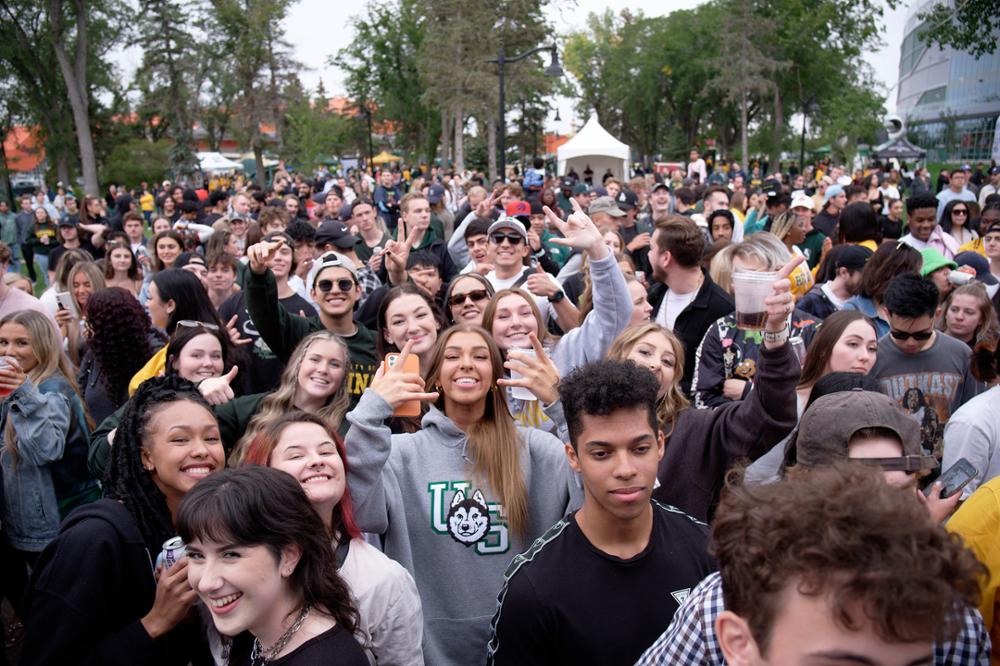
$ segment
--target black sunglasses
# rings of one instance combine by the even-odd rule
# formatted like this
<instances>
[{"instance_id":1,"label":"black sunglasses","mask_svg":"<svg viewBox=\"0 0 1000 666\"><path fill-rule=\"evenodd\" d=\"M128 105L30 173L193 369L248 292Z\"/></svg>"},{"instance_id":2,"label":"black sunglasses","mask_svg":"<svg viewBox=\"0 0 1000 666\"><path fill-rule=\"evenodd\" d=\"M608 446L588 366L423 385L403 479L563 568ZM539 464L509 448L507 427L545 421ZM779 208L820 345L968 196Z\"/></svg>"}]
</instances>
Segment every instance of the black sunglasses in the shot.
<instances>
[{"instance_id":1,"label":"black sunglasses","mask_svg":"<svg viewBox=\"0 0 1000 666\"><path fill-rule=\"evenodd\" d=\"M498 233L494 233L491 237L494 243L498 245L502 244L505 238L512 245L519 245L524 240L522 236L518 234L507 234L500 232Z\"/></svg>"},{"instance_id":2,"label":"black sunglasses","mask_svg":"<svg viewBox=\"0 0 1000 666\"><path fill-rule=\"evenodd\" d=\"M450 306L454 307L464 303L471 298L472 302L477 302L489 299L490 296L487 290L483 289L474 290L461 294L456 294L451 296L448 301Z\"/></svg>"},{"instance_id":3,"label":"black sunglasses","mask_svg":"<svg viewBox=\"0 0 1000 666\"><path fill-rule=\"evenodd\" d=\"M921 331L912 333L891 329L889 334L895 339L903 341L912 338L917 341L926 341L934 334L934 330Z\"/></svg>"},{"instance_id":4,"label":"black sunglasses","mask_svg":"<svg viewBox=\"0 0 1000 666\"><path fill-rule=\"evenodd\" d=\"M356 283L350 279L342 278L344 279L332 280L326 279L320 280L315 284L321 293L327 293L331 291L334 285L336 285L339 291L347 293L352 290Z\"/></svg>"},{"instance_id":5,"label":"black sunglasses","mask_svg":"<svg viewBox=\"0 0 1000 666\"><path fill-rule=\"evenodd\" d=\"M965 209L953 209L952 214L967 215L969 210Z\"/></svg>"}]
</instances>

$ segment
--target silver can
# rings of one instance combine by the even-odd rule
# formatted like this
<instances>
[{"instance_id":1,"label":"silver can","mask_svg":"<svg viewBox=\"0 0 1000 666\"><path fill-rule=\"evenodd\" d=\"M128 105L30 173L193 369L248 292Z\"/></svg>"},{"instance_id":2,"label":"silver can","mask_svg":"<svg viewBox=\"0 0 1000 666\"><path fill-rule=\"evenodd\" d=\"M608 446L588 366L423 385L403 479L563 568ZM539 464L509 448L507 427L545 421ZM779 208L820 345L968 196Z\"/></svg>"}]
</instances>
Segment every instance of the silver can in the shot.
<instances>
[{"instance_id":1,"label":"silver can","mask_svg":"<svg viewBox=\"0 0 1000 666\"><path fill-rule=\"evenodd\" d=\"M157 566L163 565L165 569L169 569L181 559L186 553L186 548L184 543L180 537L173 537L165 542L162 550L157 559Z\"/></svg>"}]
</instances>

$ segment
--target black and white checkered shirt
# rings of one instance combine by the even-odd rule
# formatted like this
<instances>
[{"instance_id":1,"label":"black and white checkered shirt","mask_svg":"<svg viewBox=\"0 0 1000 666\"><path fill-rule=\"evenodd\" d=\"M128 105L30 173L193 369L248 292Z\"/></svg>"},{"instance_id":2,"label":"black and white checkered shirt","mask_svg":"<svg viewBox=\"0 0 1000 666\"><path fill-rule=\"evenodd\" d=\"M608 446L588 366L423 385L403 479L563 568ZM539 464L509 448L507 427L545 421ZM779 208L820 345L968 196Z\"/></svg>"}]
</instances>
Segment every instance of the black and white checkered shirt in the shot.
<instances>
[{"instance_id":1,"label":"black and white checkered shirt","mask_svg":"<svg viewBox=\"0 0 1000 666\"><path fill-rule=\"evenodd\" d=\"M716 572L705 578L691 593L678 610L668 628L639 659L634 666L670 666L681 664L688 666L725 666L726 662L714 631L715 620L725 608L720 574ZM990 666L991 642L979 611L968 606L965 611L961 630L953 641L944 643L934 643L934 666Z\"/></svg>"}]
</instances>

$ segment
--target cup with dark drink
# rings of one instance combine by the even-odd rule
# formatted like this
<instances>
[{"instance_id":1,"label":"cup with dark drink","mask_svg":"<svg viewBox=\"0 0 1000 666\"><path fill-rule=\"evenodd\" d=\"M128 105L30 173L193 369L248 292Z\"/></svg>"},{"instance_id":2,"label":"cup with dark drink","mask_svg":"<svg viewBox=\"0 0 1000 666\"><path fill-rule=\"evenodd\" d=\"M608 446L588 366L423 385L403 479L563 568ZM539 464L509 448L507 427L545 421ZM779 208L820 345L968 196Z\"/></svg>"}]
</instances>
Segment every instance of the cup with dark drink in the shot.
<instances>
[{"instance_id":1,"label":"cup with dark drink","mask_svg":"<svg viewBox=\"0 0 1000 666\"><path fill-rule=\"evenodd\" d=\"M778 279L778 272L737 271L732 274L732 282L735 300L735 313L737 325L740 329L760 331L764 329L768 314L765 299L772 295L774 282Z\"/></svg>"}]
</instances>

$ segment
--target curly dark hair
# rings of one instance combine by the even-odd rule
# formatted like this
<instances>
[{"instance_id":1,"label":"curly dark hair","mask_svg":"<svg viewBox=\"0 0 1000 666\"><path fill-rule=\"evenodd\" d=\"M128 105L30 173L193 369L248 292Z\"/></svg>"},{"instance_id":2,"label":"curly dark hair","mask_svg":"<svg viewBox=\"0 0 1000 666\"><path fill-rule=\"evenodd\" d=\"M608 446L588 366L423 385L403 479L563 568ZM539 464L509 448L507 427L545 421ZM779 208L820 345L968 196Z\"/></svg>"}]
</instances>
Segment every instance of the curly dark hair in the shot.
<instances>
[{"instance_id":1,"label":"curly dark hair","mask_svg":"<svg viewBox=\"0 0 1000 666\"><path fill-rule=\"evenodd\" d=\"M151 418L158 409L172 402L187 401L200 405L211 412L211 408L192 382L177 376L151 378L142 383L126 407L110 453L103 479L104 497L121 501L135 520L146 546L151 553L158 553L165 541L173 537L175 533L166 499L142 463L143 442Z\"/></svg>"},{"instance_id":2,"label":"curly dark hair","mask_svg":"<svg viewBox=\"0 0 1000 666\"><path fill-rule=\"evenodd\" d=\"M656 408L659 383L654 374L630 361L601 360L576 369L560 382L559 391L568 427L571 444L576 450L578 438L583 429L583 415L605 416L619 409L645 409L650 427L654 433L658 432Z\"/></svg>"},{"instance_id":3,"label":"curly dark hair","mask_svg":"<svg viewBox=\"0 0 1000 666\"><path fill-rule=\"evenodd\" d=\"M97 290L89 299L87 305L87 324L92 332L88 341L88 346L97 363L105 386L117 409L126 401L129 381L145 364L155 352L150 337L154 332L147 313L132 294L118 286Z\"/></svg>"},{"instance_id":4,"label":"curly dark hair","mask_svg":"<svg viewBox=\"0 0 1000 666\"><path fill-rule=\"evenodd\" d=\"M854 631L865 617L880 637L892 643L952 639L962 622L956 607L978 604L978 577L987 571L957 537L931 521L925 508L909 492L887 484L879 471L860 464L844 462L798 475L780 483L760 485L728 485L714 519L711 541L720 569L725 607L746 620L762 654L766 655L774 622L789 584L804 596L828 596L832 617L843 628Z\"/></svg>"},{"instance_id":5,"label":"curly dark hair","mask_svg":"<svg viewBox=\"0 0 1000 666\"><path fill-rule=\"evenodd\" d=\"M295 544L301 548L301 557L288 581L301 600L301 606L309 605L329 614L349 633L353 633L358 623L358 614L347 585L338 573L331 541L322 521L297 481L289 473L259 465L248 465L221 471L201 481L189 492L180 505L177 518L178 533L185 543L203 539L220 542L265 546L278 561L284 548Z\"/></svg>"}]
</instances>

